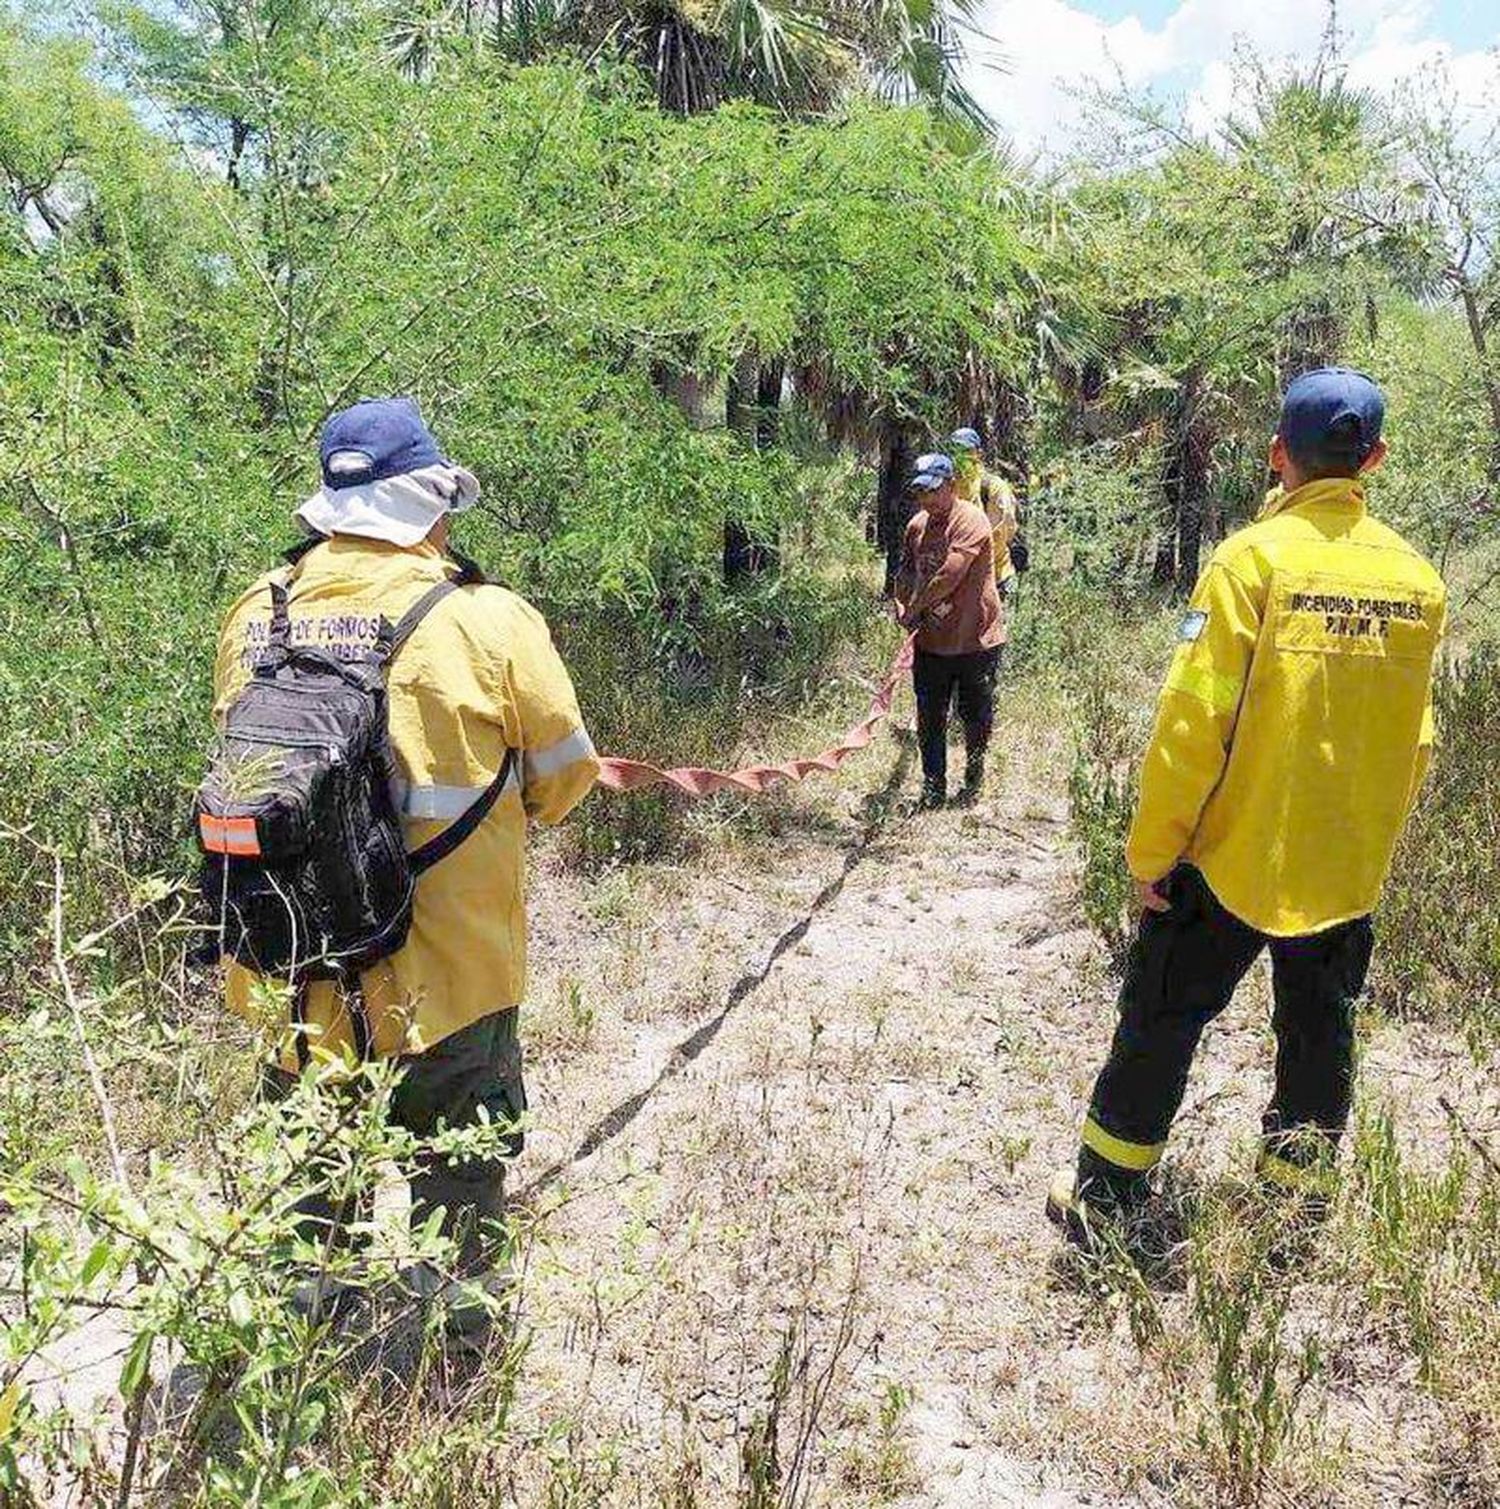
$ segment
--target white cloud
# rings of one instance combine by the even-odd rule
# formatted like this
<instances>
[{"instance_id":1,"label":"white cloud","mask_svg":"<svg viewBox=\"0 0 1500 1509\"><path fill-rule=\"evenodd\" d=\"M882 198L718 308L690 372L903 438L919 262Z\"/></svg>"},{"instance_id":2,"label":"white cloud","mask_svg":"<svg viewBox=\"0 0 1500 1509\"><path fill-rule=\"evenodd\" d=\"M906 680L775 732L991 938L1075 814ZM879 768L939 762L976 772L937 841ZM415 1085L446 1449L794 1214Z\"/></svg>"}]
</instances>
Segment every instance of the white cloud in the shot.
<instances>
[{"instance_id":1,"label":"white cloud","mask_svg":"<svg viewBox=\"0 0 1500 1509\"><path fill-rule=\"evenodd\" d=\"M1378 27L1370 46L1351 60L1348 79L1353 86L1385 93L1406 83L1441 74L1456 100L1461 118L1466 112L1475 130L1488 126L1496 100L1496 86L1500 79L1500 57L1493 51L1460 53L1444 40L1393 25Z\"/></svg>"},{"instance_id":2,"label":"white cloud","mask_svg":"<svg viewBox=\"0 0 1500 1509\"><path fill-rule=\"evenodd\" d=\"M971 87L1001 126L1023 149L1059 153L1080 140L1086 115L1075 91L1091 82L1171 91L1185 97L1189 123L1202 130L1235 109L1234 47L1239 40L1268 57L1314 56L1327 26L1325 7L1307 0L1183 0L1164 22L1153 28L1133 14L1111 24L1065 0L988 0L977 21L1009 66L1004 75L983 67L981 46L970 74ZM1383 91L1435 64L1445 67L1460 97L1475 103L1488 99L1495 74L1492 55L1481 52L1458 53L1433 33L1433 0L1340 0L1338 15L1351 84Z\"/></svg>"},{"instance_id":3,"label":"white cloud","mask_svg":"<svg viewBox=\"0 0 1500 1509\"><path fill-rule=\"evenodd\" d=\"M971 73L971 87L1002 128L1024 148L1065 149L1078 130L1080 108L1068 90L1089 81L1124 82L1136 88L1158 79L1167 68L1166 40L1132 17L1111 25L1060 0L990 0L978 16L978 25L1004 59L1007 71L999 73L983 67L981 46L979 64Z\"/></svg>"}]
</instances>

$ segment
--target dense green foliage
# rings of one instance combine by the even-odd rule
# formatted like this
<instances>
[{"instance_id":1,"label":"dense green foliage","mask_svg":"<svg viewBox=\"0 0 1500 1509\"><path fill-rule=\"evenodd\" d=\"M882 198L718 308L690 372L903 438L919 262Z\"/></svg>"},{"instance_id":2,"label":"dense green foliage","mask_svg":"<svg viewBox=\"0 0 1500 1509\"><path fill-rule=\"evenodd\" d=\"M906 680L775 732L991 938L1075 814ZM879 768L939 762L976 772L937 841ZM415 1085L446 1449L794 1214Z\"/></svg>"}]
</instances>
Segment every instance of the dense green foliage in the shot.
<instances>
[{"instance_id":1,"label":"dense green foliage","mask_svg":"<svg viewBox=\"0 0 1500 1509\"><path fill-rule=\"evenodd\" d=\"M461 7L273 0L108 4L0 22L0 1055L0 1170L27 1303L0 1350L0 1501L22 1482L19 1433L48 1465L90 1451L81 1433L37 1417L17 1381L24 1358L134 1272L127 1394L168 1342L208 1380L183 1442L183 1502L451 1502L470 1461L498 1473L518 1356L509 1354L436 1456L421 1431L390 1432L376 1382L346 1388L286 1304L286 1146L246 1101L251 1053L203 1031L212 985L183 959L187 797L205 746L211 649L225 605L289 543L325 416L359 395L406 391L485 490L457 542L549 615L601 746L686 763L787 755L791 739L845 717L894 634L880 622L871 534L887 534L901 461L958 422L978 424L1028 499L1032 557L1006 666L1074 736L1071 797L1085 915L1118 955L1128 934L1121 848L1136 758L1180 595L1213 542L1259 506L1278 388L1299 366L1344 359L1376 373L1389 393L1392 455L1374 497L1461 584L1439 706L1443 748L1387 906L1379 990L1387 1005L1465 1028L1478 1054L1494 1043L1500 915L1494 883L1497 671L1486 640L1499 578L1500 381L1488 345L1500 307L1492 234L1500 218L1500 154L1456 130L1439 97L1380 104L1347 88L1332 57L1301 73L1246 64L1247 112L1207 137L1139 101L1105 101L1123 150L1046 177L997 151L955 68L967 2L483 0ZM1481 1254L1494 1248L1494 1187L1464 1161L1443 1182L1401 1165L1383 1122L1360 1135L1353 1209L1384 1221L1360 1280L1423 1338L1424 1373L1450 1378L1491 1343L1486 1325L1444 1338L1453 1314L1481 1314ZM1244 1502L1295 1436L1297 1397L1281 1397L1290 1289L1231 1237L1245 1224L1233 1210L1195 1235L1196 1346L1219 1358L1217 1414L1198 1431L1211 1470ZM591 802L570 827L570 858L623 861L684 847L681 804L649 796ZM334 1129L325 1104L298 1127L335 1177L353 1161L414 1156L367 1115ZM77 1062L86 1017L119 1106L135 1198L99 1143L105 1100ZM1425 1275L1445 1243L1458 1253L1445 1311ZM216 1458L204 1445L234 1416L248 1439ZM765 557L746 570L725 552L737 536ZM223 1200L194 1202L195 1177Z\"/></svg>"},{"instance_id":2,"label":"dense green foliage","mask_svg":"<svg viewBox=\"0 0 1500 1509\"><path fill-rule=\"evenodd\" d=\"M1012 331L993 320L995 295L1022 267L1023 249L998 207L988 211L989 233L951 243L945 206L982 201L984 169L942 149L921 113L857 107L840 121L794 125L746 105L688 122L657 113L628 72L454 60L439 87L391 74L377 53L350 67L346 32L319 28L317 48L295 59L225 56L222 67L285 70L257 128L261 178L250 196L208 181L86 72L83 48L10 35L3 151L13 183L44 184L11 219L5 253L4 526L20 557L10 590L22 625L4 674L4 759L13 764L40 740L50 749L13 820L40 805L74 832L101 811L145 828L132 852L162 856L177 822L174 788L191 770L204 715L204 667L222 605L290 534L289 509L315 478L313 437L328 410L366 392L414 392L449 450L481 475L488 499L462 543L575 632L620 641L642 680L666 651L744 645L722 672L734 687L761 639L794 636L814 649L848 621L838 566L859 544L849 525L823 517L817 562L730 595L719 571L720 538L729 512L764 534L805 515L828 490L829 458L749 448L723 426L694 422L652 385L660 370L722 374L747 347L818 373L864 403L929 404L923 379L957 348L1003 362ZM55 232L40 220L55 201L73 212Z\"/></svg>"},{"instance_id":3,"label":"dense green foliage","mask_svg":"<svg viewBox=\"0 0 1500 1509\"><path fill-rule=\"evenodd\" d=\"M1466 1032L1487 1051L1500 1036L1500 914L1486 857L1500 852L1500 794L1495 786L1496 750L1500 745L1500 665L1492 649L1448 668L1438 682L1436 703L1442 752L1396 859L1393 881L1382 915L1382 994L1395 1008L1435 1016Z\"/></svg>"},{"instance_id":4,"label":"dense green foliage","mask_svg":"<svg viewBox=\"0 0 1500 1509\"><path fill-rule=\"evenodd\" d=\"M1030 471L1037 575L1015 652L1037 664L1064 653L1055 624L1089 619L1054 589L1132 609L1153 583L1190 583L1204 544L1256 508L1278 381L1305 362L1342 357L1378 370L1391 393L1393 454L1380 507L1445 557L1493 534L1485 366L1434 282L1451 224L1406 208L1406 177L1433 160L1442 122L1385 116L1326 63L1295 77L1251 73L1251 114L1213 138L1191 139L1152 109L1115 101L1145 145L1130 161L1047 185L1008 167L952 128L953 114L885 105L861 85L927 45L899 5L866 36L836 7L773 68L734 6L691 21L720 50L714 110L667 103L639 64L646 8L612 33L587 9L538 7L423 31L419 67L392 12L246 0L213 13L107 5L81 42L12 17L0 38L0 173L9 192L0 251L0 527L6 540L8 643L0 668L0 760L28 777L0 788L0 816L79 852L102 847L135 868L181 865L183 794L198 766L212 635L226 602L290 537L290 510L314 483L313 441L327 412L363 393L410 391L486 493L459 538L496 576L535 597L557 626L601 742L647 756L717 757L771 709L799 704L833 656L872 625L862 524L876 467L961 417L981 424L1020 479ZM664 842L671 810L652 797L589 816L580 843L599 856ZM728 527L771 545L777 570L728 574L721 560ZM27 895L31 862L12 844L0 873L9 895ZM1483 277L1464 285L1487 320ZM6 909L24 937L34 910Z\"/></svg>"}]
</instances>

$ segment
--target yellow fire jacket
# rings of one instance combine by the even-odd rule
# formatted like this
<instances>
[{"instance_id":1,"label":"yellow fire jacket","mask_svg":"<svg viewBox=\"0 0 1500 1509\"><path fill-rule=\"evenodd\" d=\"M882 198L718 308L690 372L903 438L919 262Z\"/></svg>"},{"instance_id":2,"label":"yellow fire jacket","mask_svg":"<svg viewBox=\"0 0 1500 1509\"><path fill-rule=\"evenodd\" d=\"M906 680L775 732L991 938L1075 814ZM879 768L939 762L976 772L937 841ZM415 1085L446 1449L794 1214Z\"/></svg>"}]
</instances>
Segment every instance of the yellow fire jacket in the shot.
<instances>
[{"instance_id":1,"label":"yellow fire jacket","mask_svg":"<svg viewBox=\"0 0 1500 1509\"><path fill-rule=\"evenodd\" d=\"M516 750L519 774L465 844L420 877L412 927L406 946L362 976L376 1055L419 1052L479 1018L521 1001L526 971L525 840L527 818L558 823L589 791L600 769L571 684L541 616L520 597L494 585L473 585L452 594L430 611L389 671L389 732L404 781L401 805L411 849L443 830L495 778L507 747ZM215 673L216 717L220 719L247 679L270 627L269 581L283 578L289 585L293 637L336 653L368 649L383 616L394 622L430 587L456 568L430 544L404 549L372 540L336 535L287 569L262 577L234 604L220 634ZM230 1006L275 1037L283 1066L297 1068L285 1001L248 971L231 964L226 984ZM336 1051L353 1040L346 1008L333 985L320 981L309 990L310 1047Z\"/></svg>"},{"instance_id":2,"label":"yellow fire jacket","mask_svg":"<svg viewBox=\"0 0 1500 1509\"><path fill-rule=\"evenodd\" d=\"M1017 574L1009 552L1009 546L1019 530L1018 511L1014 492L1003 478L980 466L958 480L955 490L959 497L982 507L990 524L994 541L995 574L997 582L1004 584Z\"/></svg>"},{"instance_id":3,"label":"yellow fire jacket","mask_svg":"<svg viewBox=\"0 0 1500 1509\"><path fill-rule=\"evenodd\" d=\"M1134 877L1154 882L1183 859L1197 866L1224 907L1261 932L1288 937L1316 932L1371 911L1379 898L1394 847L1426 770L1433 739L1430 681L1445 614L1445 588L1437 572L1393 531L1367 516L1363 486L1350 479L1325 479L1272 500L1259 519L1221 544L1197 585L1161 695L1126 853Z\"/></svg>"}]
</instances>

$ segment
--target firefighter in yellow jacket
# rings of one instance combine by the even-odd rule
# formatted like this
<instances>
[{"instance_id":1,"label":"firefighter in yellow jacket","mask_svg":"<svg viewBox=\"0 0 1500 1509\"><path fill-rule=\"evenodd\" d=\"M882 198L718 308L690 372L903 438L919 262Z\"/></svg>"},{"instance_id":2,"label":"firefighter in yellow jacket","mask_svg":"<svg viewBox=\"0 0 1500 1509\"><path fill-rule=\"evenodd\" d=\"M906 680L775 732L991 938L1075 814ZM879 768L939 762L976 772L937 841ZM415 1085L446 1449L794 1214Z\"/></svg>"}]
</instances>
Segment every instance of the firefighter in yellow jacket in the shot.
<instances>
[{"instance_id":1,"label":"firefighter in yellow jacket","mask_svg":"<svg viewBox=\"0 0 1500 1509\"><path fill-rule=\"evenodd\" d=\"M374 1055L399 1059L405 1071L393 1097L393 1118L419 1136L478 1121L518 1124L526 1107L517 1026L526 973L525 842L528 819L556 824L588 793L600 769L568 675L540 615L520 597L491 584L460 586L426 616L389 672L389 730L399 770L398 805L412 850L437 834L497 778L506 750L516 751L516 773L474 833L417 883L412 927L405 946L361 976L361 993ZM473 474L445 460L409 399L362 401L327 421L321 443L322 488L298 510L309 537L284 568L257 581L233 606L219 637L215 679L216 715L222 718L268 643L273 581L288 591L292 641L353 658L369 650L383 618L394 623L434 585L461 570L447 550L448 519L479 495ZM413 1181L413 1220L420 1224L441 1206L445 1230L459 1242L460 1264L474 1271L489 1251L482 1226L503 1213L503 1162L447 1161L433 1156ZM333 1056L353 1043L351 1007L331 981L308 986L305 1025L314 1055ZM266 1087L273 1097L288 1092L299 1057L283 1013L278 1030ZM230 1006L255 1021L270 998L244 968L228 967ZM312 1200L303 1213L308 1227L336 1221L325 1201ZM508 1149L520 1150L518 1125Z\"/></svg>"},{"instance_id":2,"label":"firefighter in yellow jacket","mask_svg":"<svg viewBox=\"0 0 1500 1509\"><path fill-rule=\"evenodd\" d=\"M1382 394L1369 378L1342 368L1302 374L1288 388L1270 458L1283 483L1257 521L1222 543L1196 586L1160 700L1125 855L1144 911L1127 969L1111 1053L1094 1087L1077 1165L1061 1171L1048 1194L1048 1213L1076 1237L1087 1237L1090 1215L1130 1213L1160 1158L1201 1036L1264 948L1271 952L1274 982L1275 1084L1265 1117L1258 1173L1267 1183L1323 1197L1331 1190L1337 1141L1350 1113L1353 1075L1353 1009L1371 962L1373 910L1426 768L1433 740L1431 678L1445 612L1445 588L1436 571L1395 532L1368 515L1363 481L1384 459Z\"/></svg>"},{"instance_id":3,"label":"firefighter in yellow jacket","mask_svg":"<svg viewBox=\"0 0 1500 1509\"><path fill-rule=\"evenodd\" d=\"M995 579L1001 598L1007 598L1015 592L1018 580L1017 553L1024 559L1025 545L1020 534L1020 507L1014 491L1005 479L985 466L980 436L976 430L966 427L955 430L949 439L949 448L954 460L957 474L956 495L964 501L974 503L983 509L992 531Z\"/></svg>"}]
</instances>

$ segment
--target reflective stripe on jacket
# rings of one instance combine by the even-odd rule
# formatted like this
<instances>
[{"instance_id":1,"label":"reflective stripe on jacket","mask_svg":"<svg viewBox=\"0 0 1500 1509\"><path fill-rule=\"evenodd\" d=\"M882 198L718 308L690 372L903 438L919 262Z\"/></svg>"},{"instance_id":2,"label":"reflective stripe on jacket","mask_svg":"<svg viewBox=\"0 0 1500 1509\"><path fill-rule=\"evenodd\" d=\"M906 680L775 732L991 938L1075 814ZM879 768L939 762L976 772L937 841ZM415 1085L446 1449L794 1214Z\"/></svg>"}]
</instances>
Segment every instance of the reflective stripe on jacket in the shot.
<instances>
[{"instance_id":1,"label":"reflective stripe on jacket","mask_svg":"<svg viewBox=\"0 0 1500 1509\"><path fill-rule=\"evenodd\" d=\"M516 749L520 768L478 830L418 882L412 929L405 947L362 977L376 1054L418 1052L483 1016L520 1002L526 985L525 840L527 817L549 824L559 822L589 791L600 769L568 676L541 616L521 598L495 585L473 585L449 596L430 612L392 665L389 677L390 732L401 775L398 799L411 849L434 836L469 806L497 774L506 748ZM430 544L407 548L338 535L313 549L290 570L263 577L234 604L220 634L215 675L216 717L221 716L245 681L267 637L270 583L277 575L288 579L293 639L351 657L370 648L382 616L394 623L429 587L456 568ZM286 1011L247 971L232 965L227 983L231 1006L254 1021L284 1026ZM334 987L319 982L310 989L306 1017L318 1030L312 1045L335 1048L352 1038ZM296 1068L294 1044L283 1042L283 1066Z\"/></svg>"},{"instance_id":2,"label":"reflective stripe on jacket","mask_svg":"<svg viewBox=\"0 0 1500 1509\"><path fill-rule=\"evenodd\" d=\"M1002 477L981 467L959 480L955 489L959 497L981 506L990 524L994 543L995 575L997 582L1004 583L1017 574L1008 549L1019 529L1018 510L1014 492Z\"/></svg>"},{"instance_id":3,"label":"reflective stripe on jacket","mask_svg":"<svg viewBox=\"0 0 1500 1509\"><path fill-rule=\"evenodd\" d=\"M1437 572L1393 531L1367 516L1362 485L1349 479L1325 479L1278 499L1259 520L1222 543L1197 584L1161 696L1126 854L1137 879L1157 880L1184 858L1197 865L1224 906L1259 931L1285 937L1315 932L1372 911L1388 872L1393 850L1425 772L1432 742L1431 678L1445 613L1445 588Z\"/></svg>"}]
</instances>

